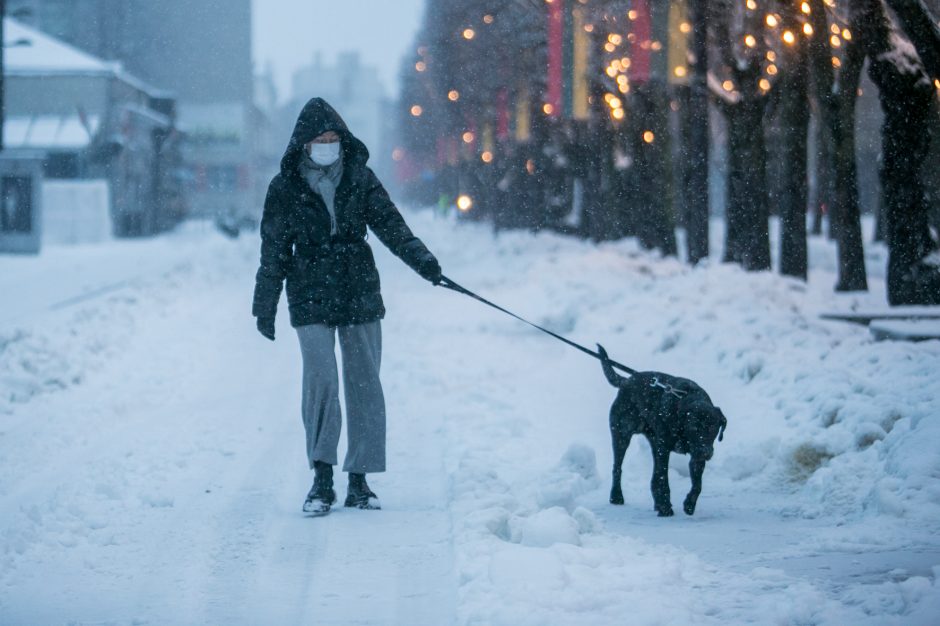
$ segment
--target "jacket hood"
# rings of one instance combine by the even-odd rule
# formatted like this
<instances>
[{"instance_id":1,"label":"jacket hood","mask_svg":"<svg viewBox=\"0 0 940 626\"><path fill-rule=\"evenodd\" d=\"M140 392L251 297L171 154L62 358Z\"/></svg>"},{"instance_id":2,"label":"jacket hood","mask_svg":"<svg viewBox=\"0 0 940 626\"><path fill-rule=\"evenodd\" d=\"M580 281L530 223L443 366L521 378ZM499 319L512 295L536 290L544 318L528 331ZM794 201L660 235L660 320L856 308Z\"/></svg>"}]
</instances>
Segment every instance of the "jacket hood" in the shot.
<instances>
[{"instance_id":1,"label":"jacket hood","mask_svg":"<svg viewBox=\"0 0 940 626\"><path fill-rule=\"evenodd\" d=\"M345 122L334 108L321 98L315 97L308 101L299 115L289 142L281 161L281 173L287 176L297 175L298 166L303 156L305 145L318 136L328 131L333 131L340 135L344 164L349 165L365 164L369 157L369 152L365 145L350 132Z\"/></svg>"}]
</instances>

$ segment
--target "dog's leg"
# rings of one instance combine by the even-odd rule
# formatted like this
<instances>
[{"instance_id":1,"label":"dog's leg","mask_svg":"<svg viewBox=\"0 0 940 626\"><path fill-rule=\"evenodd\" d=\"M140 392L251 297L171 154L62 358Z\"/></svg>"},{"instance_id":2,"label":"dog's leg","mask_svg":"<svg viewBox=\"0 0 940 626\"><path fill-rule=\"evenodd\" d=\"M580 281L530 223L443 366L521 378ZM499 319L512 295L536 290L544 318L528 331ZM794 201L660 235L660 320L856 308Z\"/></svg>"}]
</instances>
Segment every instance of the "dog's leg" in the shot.
<instances>
[{"instance_id":1,"label":"dog's leg","mask_svg":"<svg viewBox=\"0 0 940 626\"><path fill-rule=\"evenodd\" d=\"M632 437L632 432L626 431L621 427L611 424L611 433L613 448L613 461L612 484L610 495L610 503L617 505L623 505L624 501L621 484L622 472L622 464L628 447Z\"/></svg>"},{"instance_id":2,"label":"dog's leg","mask_svg":"<svg viewBox=\"0 0 940 626\"><path fill-rule=\"evenodd\" d=\"M650 441L653 452L654 468L651 483L651 490L654 501L655 509L660 517L672 516L674 513L671 505L668 478L669 447Z\"/></svg>"},{"instance_id":3,"label":"dog's leg","mask_svg":"<svg viewBox=\"0 0 940 626\"><path fill-rule=\"evenodd\" d=\"M704 459L692 457L689 463L689 467L692 487L685 499L683 507L684 511L687 515L693 515L695 510L696 504L702 488L702 477L706 462Z\"/></svg>"}]
</instances>

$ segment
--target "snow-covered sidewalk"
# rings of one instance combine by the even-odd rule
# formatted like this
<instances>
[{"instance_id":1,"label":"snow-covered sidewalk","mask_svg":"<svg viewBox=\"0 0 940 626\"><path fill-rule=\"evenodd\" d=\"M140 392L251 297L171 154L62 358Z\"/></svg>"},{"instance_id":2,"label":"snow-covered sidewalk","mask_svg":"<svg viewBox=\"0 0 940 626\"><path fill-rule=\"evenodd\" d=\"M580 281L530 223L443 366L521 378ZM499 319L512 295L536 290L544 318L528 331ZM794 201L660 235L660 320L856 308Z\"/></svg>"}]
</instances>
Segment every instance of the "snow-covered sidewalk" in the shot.
<instances>
[{"instance_id":1,"label":"snow-covered sidewalk","mask_svg":"<svg viewBox=\"0 0 940 626\"><path fill-rule=\"evenodd\" d=\"M630 241L598 246L552 235L492 234L483 226L450 223L416 212L408 220L441 259L446 274L498 303L587 345L599 340L622 363L691 377L702 383L729 418L728 433L705 472L705 485L695 517L657 518L651 508L649 446L635 437L624 464L625 507L607 504L611 450L606 415L614 395L595 361L469 299L429 286L375 243L389 314L384 325L383 376L389 408L389 473L369 481L384 501L381 513L339 509L326 519L305 519L298 510L309 483L299 411L299 352L283 308L274 345L256 335L249 309L258 242L252 237L233 242L194 228L151 242L128 242L26 258L0 258L0 311L17 302L17 315L0 315L0 623L635 624L931 624L940 612L940 343L875 343L863 328L818 320L820 310L882 303L883 286L875 279L869 295L833 295L832 247L815 240L810 285L718 264L694 269L638 251ZM674 457L670 474L674 504L688 489L686 458ZM114 278L143 255L148 269ZM74 266L82 263L85 287L76 295ZM871 259L876 276L882 259L876 248Z\"/></svg>"}]
</instances>

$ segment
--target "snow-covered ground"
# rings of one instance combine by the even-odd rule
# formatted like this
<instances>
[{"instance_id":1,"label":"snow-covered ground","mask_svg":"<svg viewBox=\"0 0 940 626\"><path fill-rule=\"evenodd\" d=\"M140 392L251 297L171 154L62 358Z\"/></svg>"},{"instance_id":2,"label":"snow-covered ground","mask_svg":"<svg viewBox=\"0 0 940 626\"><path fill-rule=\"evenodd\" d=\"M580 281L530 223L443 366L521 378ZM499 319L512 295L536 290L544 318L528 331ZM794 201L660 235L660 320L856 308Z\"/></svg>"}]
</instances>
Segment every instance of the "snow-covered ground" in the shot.
<instances>
[{"instance_id":1,"label":"snow-covered ground","mask_svg":"<svg viewBox=\"0 0 940 626\"><path fill-rule=\"evenodd\" d=\"M198 225L152 241L47 249L41 257L0 257L0 624L449 624L936 624L940 608L940 343L874 342L864 327L819 321L820 311L883 304L883 251L872 246L870 294L833 295L834 250L826 240L813 240L810 284L767 274L750 274L716 263L694 269L638 250L632 241L595 245L549 234L509 233L495 238L487 228L411 213L408 220L440 258L448 277L585 345L600 341L621 363L695 378L729 416L728 432L705 471L705 485L695 517L657 518L651 507L649 446L635 437L624 465L625 507L607 504L611 455L606 413L614 396L596 361L467 298L429 285L375 244L387 307L383 372L389 409L389 473L369 479L385 506L382 512L338 510L325 519L306 519L299 510L309 484L299 412L300 356L283 307L274 345L257 335L249 310L259 242L250 236L233 243ZM689 488L686 458L674 456L670 478L675 505Z\"/></svg>"}]
</instances>

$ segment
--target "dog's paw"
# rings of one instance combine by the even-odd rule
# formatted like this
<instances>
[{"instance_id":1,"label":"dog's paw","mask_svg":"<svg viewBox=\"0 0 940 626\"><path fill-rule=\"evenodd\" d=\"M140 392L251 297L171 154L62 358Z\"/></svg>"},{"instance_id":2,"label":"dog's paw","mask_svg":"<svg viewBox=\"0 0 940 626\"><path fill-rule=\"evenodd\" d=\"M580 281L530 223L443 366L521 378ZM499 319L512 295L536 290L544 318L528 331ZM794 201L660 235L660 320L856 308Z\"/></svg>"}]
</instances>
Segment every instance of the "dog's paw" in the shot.
<instances>
[{"instance_id":1,"label":"dog's paw","mask_svg":"<svg viewBox=\"0 0 940 626\"><path fill-rule=\"evenodd\" d=\"M657 512L659 517L669 517L674 516L674 512L671 506L664 509L658 509Z\"/></svg>"},{"instance_id":2,"label":"dog's paw","mask_svg":"<svg viewBox=\"0 0 940 626\"><path fill-rule=\"evenodd\" d=\"M624 505L624 498L622 492L614 492L612 491L610 495L610 503L616 505Z\"/></svg>"},{"instance_id":3,"label":"dog's paw","mask_svg":"<svg viewBox=\"0 0 940 626\"><path fill-rule=\"evenodd\" d=\"M694 515L695 510L696 506L696 499L692 499L691 497L687 497L684 502L683 509L686 514L690 516Z\"/></svg>"}]
</instances>

